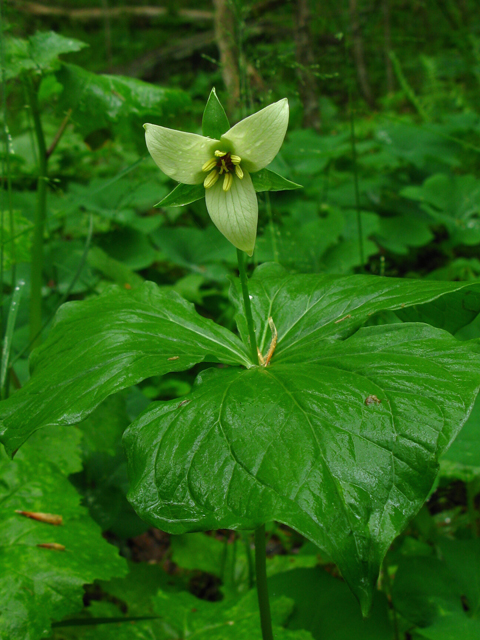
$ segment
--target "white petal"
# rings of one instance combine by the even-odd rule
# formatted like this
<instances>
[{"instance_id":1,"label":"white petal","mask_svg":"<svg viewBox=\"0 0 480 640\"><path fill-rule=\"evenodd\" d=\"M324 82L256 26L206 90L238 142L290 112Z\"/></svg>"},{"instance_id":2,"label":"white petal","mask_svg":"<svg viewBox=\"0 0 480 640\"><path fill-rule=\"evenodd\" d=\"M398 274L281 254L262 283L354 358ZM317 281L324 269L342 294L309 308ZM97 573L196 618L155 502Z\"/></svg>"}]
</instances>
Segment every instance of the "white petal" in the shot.
<instances>
[{"instance_id":1,"label":"white petal","mask_svg":"<svg viewBox=\"0 0 480 640\"><path fill-rule=\"evenodd\" d=\"M218 145L218 141L198 135L174 130L151 124L144 124L147 148L158 167L167 175L180 183L189 184L200 184L205 178L205 173L201 170L204 163L213 157L215 149Z\"/></svg>"},{"instance_id":2,"label":"white petal","mask_svg":"<svg viewBox=\"0 0 480 640\"><path fill-rule=\"evenodd\" d=\"M228 192L223 192L223 180L221 179L211 188L206 190L206 204L210 217L218 229L235 247L244 251L251 257L254 249L257 229L258 215L258 206L257 197L248 171L244 171L244 178L240 179L234 176L232 186Z\"/></svg>"},{"instance_id":3,"label":"white petal","mask_svg":"<svg viewBox=\"0 0 480 640\"><path fill-rule=\"evenodd\" d=\"M288 100L285 98L242 120L222 136L222 140L226 140L232 145L232 152L242 158L242 167L251 172L258 171L271 163L281 147L288 127L289 111Z\"/></svg>"}]
</instances>

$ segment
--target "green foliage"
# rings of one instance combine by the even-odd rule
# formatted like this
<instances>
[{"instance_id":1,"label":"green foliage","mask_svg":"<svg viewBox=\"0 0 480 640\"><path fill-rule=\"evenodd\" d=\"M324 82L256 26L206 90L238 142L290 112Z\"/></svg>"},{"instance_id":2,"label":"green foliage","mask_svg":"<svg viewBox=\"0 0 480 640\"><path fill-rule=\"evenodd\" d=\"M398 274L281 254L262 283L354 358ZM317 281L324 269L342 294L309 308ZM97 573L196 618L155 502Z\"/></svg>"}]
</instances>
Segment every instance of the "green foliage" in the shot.
<instances>
[{"instance_id":1,"label":"green foliage","mask_svg":"<svg viewBox=\"0 0 480 640\"><path fill-rule=\"evenodd\" d=\"M32 370L42 370L42 381L37 377L2 405L2 441L11 455L35 431L42 426L58 424L73 424L83 419L106 397L151 376L187 369L208 357L235 364L248 363L245 346L233 334L196 314L192 306L172 292L160 292L153 283L145 283L140 289L131 291L112 288L103 295L81 303L70 303L62 307L48 342L37 351L31 362ZM8 426L11 420L17 425L12 428ZM46 388L45 380L50 380Z\"/></svg>"},{"instance_id":2,"label":"green foliage","mask_svg":"<svg viewBox=\"0 0 480 640\"><path fill-rule=\"evenodd\" d=\"M480 559L480 548L478 540L458 540L454 541L444 539L440 545L443 561L435 557L407 557L401 562L396 575L393 594L395 605L403 616L417 626L416 633L419 637L431 640L453 640L460 637L470 640L477 638L480 632L480 623L476 616L480 602L480 593L478 584L478 563ZM465 608L471 613L472 617L467 614Z\"/></svg>"},{"instance_id":3,"label":"green foliage","mask_svg":"<svg viewBox=\"0 0 480 640\"><path fill-rule=\"evenodd\" d=\"M108 127L133 117L137 120L155 115L156 118L170 114L189 105L189 97L181 91L160 88L136 79L122 76L100 75L89 72L81 67L64 63L56 74L57 81L63 86L60 102L60 109L73 109L72 118L84 136L104 127Z\"/></svg>"},{"instance_id":4,"label":"green foliage","mask_svg":"<svg viewBox=\"0 0 480 640\"><path fill-rule=\"evenodd\" d=\"M290 572L277 575L269 581L271 591L277 594L293 598L295 602L295 609L289 621L289 628L309 630L315 640L333 640L342 638L354 638L358 640L383 640L394 637L388 613L388 605L385 597L381 594L376 593L371 615L363 620L354 598L344 583L334 578L321 568L314 569L296 569Z\"/></svg>"},{"instance_id":5,"label":"green foliage","mask_svg":"<svg viewBox=\"0 0 480 640\"><path fill-rule=\"evenodd\" d=\"M224 109L217 96L215 89L213 88L207 101L202 121L202 132L204 136L219 140L231 127Z\"/></svg>"},{"instance_id":6,"label":"green foliage","mask_svg":"<svg viewBox=\"0 0 480 640\"><path fill-rule=\"evenodd\" d=\"M302 186L291 181L267 169L264 169L252 175L252 181L256 192L275 191L293 190L301 188Z\"/></svg>"},{"instance_id":7,"label":"green foliage","mask_svg":"<svg viewBox=\"0 0 480 640\"><path fill-rule=\"evenodd\" d=\"M480 243L480 181L471 175L459 176L451 176L443 174L438 174L428 178L421 187L407 187L402 192L402 196L422 202L421 206L435 222L445 225L448 230L452 242L456 244L476 245Z\"/></svg>"},{"instance_id":8,"label":"green foliage","mask_svg":"<svg viewBox=\"0 0 480 640\"><path fill-rule=\"evenodd\" d=\"M78 441L75 433L67 434L60 440L58 431L54 437L49 434L46 440L25 447L13 464L2 454L0 461L0 504L1 573L0 584L1 603L0 634L6 640L34 640L48 635L51 619L58 620L67 615L78 612L82 607L83 584L99 578L105 579L125 574L125 562L118 555L118 550L103 540L99 527L92 521L84 507L80 506L79 496L68 481L65 474L77 468L75 451ZM62 517L62 524L55 525L25 517L19 511L53 514ZM50 548L52 544L61 546Z\"/></svg>"},{"instance_id":9,"label":"green foliage","mask_svg":"<svg viewBox=\"0 0 480 640\"><path fill-rule=\"evenodd\" d=\"M26 40L15 38L6 38L6 56L7 60L6 71L6 80L10 80L28 72L39 74L55 70L59 65L58 55L78 51L89 45L72 38L66 38L54 32L44 33L38 32Z\"/></svg>"}]
</instances>

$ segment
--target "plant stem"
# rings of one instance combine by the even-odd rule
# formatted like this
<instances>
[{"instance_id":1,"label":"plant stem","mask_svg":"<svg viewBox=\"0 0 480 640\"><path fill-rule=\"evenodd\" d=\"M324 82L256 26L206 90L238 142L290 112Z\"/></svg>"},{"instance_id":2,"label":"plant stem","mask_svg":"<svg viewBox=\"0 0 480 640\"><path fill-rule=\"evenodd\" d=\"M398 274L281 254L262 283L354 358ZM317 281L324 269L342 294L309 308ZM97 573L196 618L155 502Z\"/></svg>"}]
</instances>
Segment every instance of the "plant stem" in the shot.
<instances>
[{"instance_id":1,"label":"plant stem","mask_svg":"<svg viewBox=\"0 0 480 640\"><path fill-rule=\"evenodd\" d=\"M477 538L479 534L477 524L478 514L475 507L475 498L478 491L478 486L477 484L478 480L474 480L466 484L467 496L467 505L471 528L472 530L472 537Z\"/></svg>"},{"instance_id":2,"label":"plant stem","mask_svg":"<svg viewBox=\"0 0 480 640\"><path fill-rule=\"evenodd\" d=\"M263 640L274 640L273 636L268 590L266 568L266 551L265 526L263 525L255 529L255 552L256 574L257 591L260 614L262 635Z\"/></svg>"},{"instance_id":3,"label":"plant stem","mask_svg":"<svg viewBox=\"0 0 480 640\"><path fill-rule=\"evenodd\" d=\"M249 589L252 589L254 585L254 572L253 559L251 547L251 543L250 534L240 530L240 535L244 544L246 554L247 558L248 568L248 581Z\"/></svg>"},{"instance_id":4,"label":"plant stem","mask_svg":"<svg viewBox=\"0 0 480 640\"><path fill-rule=\"evenodd\" d=\"M269 223L271 235L273 253L275 262L279 262L279 254L276 236L270 199L269 193L265 191L265 201Z\"/></svg>"},{"instance_id":5,"label":"plant stem","mask_svg":"<svg viewBox=\"0 0 480 640\"><path fill-rule=\"evenodd\" d=\"M27 88L36 139L38 150L38 172L37 195L37 204L34 217L34 228L31 255L31 290L30 313L30 336L34 348L40 341L40 333L42 326L42 283L44 256L44 232L46 216L47 182L47 165L48 159L44 135L40 117L40 113L36 88L33 84L28 83Z\"/></svg>"},{"instance_id":6,"label":"plant stem","mask_svg":"<svg viewBox=\"0 0 480 640\"><path fill-rule=\"evenodd\" d=\"M365 271L365 262L363 240L362 218L361 214L358 175L358 170L356 146L354 112L352 107L351 94L349 94L350 108L350 117L351 139L352 152L353 162L354 178L355 198L357 218L359 249L361 268L363 274Z\"/></svg>"},{"instance_id":7,"label":"plant stem","mask_svg":"<svg viewBox=\"0 0 480 640\"><path fill-rule=\"evenodd\" d=\"M397 613L392 601L392 583L390 577L388 565L386 557L385 556L383 564L383 574L384 582L390 605L392 613L394 630L394 640L400 640L400 637Z\"/></svg>"},{"instance_id":8,"label":"plant stem","mask_svg":"<svg viewBox=\"0 0 480 640\"><path fill-rule=\"evenodd\" d=\"M247 321L249 335L252 360L255 365L259 365L257 346L250 299L248 287L248 281L245 266L245 256L243 251L237 249L237 255L241 285L244 303L245 316Z\"/></svg>"},{"instance_id":9,"label":"plant stem","mask_svg":"<svg viewBox=\"0 0 480 640\"><path fill-rule=\"evenodd\" d=\"M12 296L7 322L6 333L5 331L0 370L0 396L2 400L8 397L8 380L7 376L12 340L22 292L24 281L20 280L15 287Z\"/></svg>"}]
</instances>

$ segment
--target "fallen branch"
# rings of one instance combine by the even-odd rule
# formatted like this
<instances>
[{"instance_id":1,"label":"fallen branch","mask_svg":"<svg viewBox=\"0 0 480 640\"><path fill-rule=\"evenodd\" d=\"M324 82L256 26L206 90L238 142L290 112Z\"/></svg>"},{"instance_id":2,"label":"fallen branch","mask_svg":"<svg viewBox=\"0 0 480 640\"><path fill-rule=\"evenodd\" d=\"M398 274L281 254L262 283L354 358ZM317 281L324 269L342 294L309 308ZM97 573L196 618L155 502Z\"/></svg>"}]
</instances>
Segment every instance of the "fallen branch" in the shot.
<instances>
[{"instance_id":1,"label":"fallen branch","mask_svg":"<svg viewBox=\"0 0 480 640\"><path fill-rule=\"evenodd\" d=\"M144 17L156 17L169 14L168 9L164 7L146 6L124 6L103 8L99 7L73 9L65 7L56 7L33 2L19 2L17 5L18 9L39 16L64 16L74 20L94 20L105 19L105 17L119 17L123 15L130 15ZM186 9L180 9L174 14L189 20L213 20L213 11Z\"/></svg>"}]
</instances>

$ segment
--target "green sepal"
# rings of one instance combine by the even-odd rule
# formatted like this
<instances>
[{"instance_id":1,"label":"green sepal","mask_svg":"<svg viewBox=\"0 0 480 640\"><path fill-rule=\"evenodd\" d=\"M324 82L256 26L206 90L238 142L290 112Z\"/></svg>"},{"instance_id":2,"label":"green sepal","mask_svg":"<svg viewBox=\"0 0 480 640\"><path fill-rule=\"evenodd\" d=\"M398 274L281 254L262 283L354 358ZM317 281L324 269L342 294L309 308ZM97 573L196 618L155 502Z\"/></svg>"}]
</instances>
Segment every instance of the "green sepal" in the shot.
<instances>
[{"instance_id":1,"label":"green sepal","mask_svg":"<svg viewBox=\"0 0 480 640\"><path fill-rule=\"evenodd\" d=\"M173 190L158 203L154 206L155 208L162 207L175 207L184 206L192 203L205 197L205 189L203 184L196 185L178 184Z\"/></svg>"},{"instance_id":2,"label":"green sepal","mask_svg":"<svg viewBox=\"0 0 480 640\"><path fill-rule=\"evenodd\" d=\"M218 98L214 87L212 88L204 112L202 122L202 131L204 136L219 140L223 134L227 132L230 128L229 120L221 103Z\"/></svg>"},{"instance_id":3,"label":"green sepal","mask_svg":"<svg viewBox=\"0 0 480 640\"><path fill-rule=\"evenodd\" d=\"M256 192L274 191L293 190L303 188L303 186L293 182L274 172L267 169L263 169L251 175L252 181Z\"/></svg>"}]
</instances>

